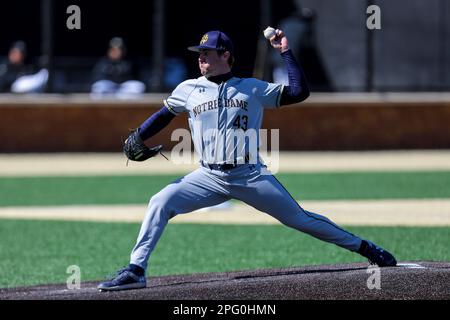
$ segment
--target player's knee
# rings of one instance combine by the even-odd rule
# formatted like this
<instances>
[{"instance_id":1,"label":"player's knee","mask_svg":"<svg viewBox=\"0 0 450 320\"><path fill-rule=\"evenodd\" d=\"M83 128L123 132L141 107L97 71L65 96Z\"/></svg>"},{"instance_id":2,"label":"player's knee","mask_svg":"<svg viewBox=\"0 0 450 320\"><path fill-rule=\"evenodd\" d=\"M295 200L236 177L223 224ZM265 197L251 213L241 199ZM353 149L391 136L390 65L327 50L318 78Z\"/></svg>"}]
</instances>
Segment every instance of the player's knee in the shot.
<instances>
[{"instance_id":1,"label":"player's knee","mask_svg":"<svg viewBox=\"0 0 450 320\"><path fill-rule=\"evenodd\" d=\"M171 213L173 210L169 197L167 195L160 193L158 193L151 198L149 203L149 207L152 208L152 211L156 211L161 213L162 214L167 214L170 219Z\"/></svg>"},{"instance_id":2,"label":"player's knee","mask_svg":"<svg viewBox=\"0 0 450 320\"><path fill-rule=\"evenodd\" d=\"M304 225L303 225L302 221L297 220L299 219L293 220L294 219L290 219L286 220L280 220L285 226L301 231L303 231Z\"/></svg>"},{"instance_id":3,"label":"player's knee","mask_svg":"<svg viewBox=\"0 0 450 320\"><path fill-rule=\"evenodd\" d=\"M154 195L150 200L149 205L153 207L164 207L168 202L168 201L167 197L164 196L159 194Z\"/></svg>"},{"instance_id":4,"label":"player's knee","mask_svg":"<svg viewBox=\"0 0 450 320\"><path fill-rule=\"evenodd\" d=\"M291 228L298 230L298 231L307 232L312 228L314 228L315 221L309 216L307 215L305 211L302 210L287 216L281 217L279 220L285 225Z\"/></svg>"}]
</instances>

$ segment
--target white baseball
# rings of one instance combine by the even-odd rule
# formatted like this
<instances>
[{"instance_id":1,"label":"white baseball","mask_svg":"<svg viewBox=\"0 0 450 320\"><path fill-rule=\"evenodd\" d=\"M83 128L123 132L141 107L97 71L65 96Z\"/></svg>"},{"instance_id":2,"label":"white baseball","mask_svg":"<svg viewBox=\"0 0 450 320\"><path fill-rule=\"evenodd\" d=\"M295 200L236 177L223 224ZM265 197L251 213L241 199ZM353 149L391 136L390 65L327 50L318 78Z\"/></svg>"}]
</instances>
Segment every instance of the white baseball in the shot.
<instances>
[{"instance_id":1,"label":"white baseball","mask_svg":"<svg viewBox=\"0 0 450 320\"><path fill-rule=\"evenodd\" d=\"M276 30L270 26L266 28L263 32L264 36L266 39L270 39L276 35Z\"/></svg>"}]
</instances>

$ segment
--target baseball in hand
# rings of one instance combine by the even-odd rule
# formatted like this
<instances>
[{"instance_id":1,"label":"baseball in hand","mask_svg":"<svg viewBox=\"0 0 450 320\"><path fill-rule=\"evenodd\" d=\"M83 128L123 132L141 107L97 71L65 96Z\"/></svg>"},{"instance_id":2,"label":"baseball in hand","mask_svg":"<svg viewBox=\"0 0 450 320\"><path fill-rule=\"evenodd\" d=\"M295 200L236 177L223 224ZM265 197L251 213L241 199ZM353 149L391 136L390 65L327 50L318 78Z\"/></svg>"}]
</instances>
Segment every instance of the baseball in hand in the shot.
<instances>
[{"instance_id":1,"label":"baseball in hand","mask_svg":"<svg viewBox=\"0 0 450 320\"><path fill-rule=\"evenodd\" d=\"M276 30L270 26L266 28L263 32L265 38L270 40L272 37L276 36Z\"/></svg>"}]
</instances>

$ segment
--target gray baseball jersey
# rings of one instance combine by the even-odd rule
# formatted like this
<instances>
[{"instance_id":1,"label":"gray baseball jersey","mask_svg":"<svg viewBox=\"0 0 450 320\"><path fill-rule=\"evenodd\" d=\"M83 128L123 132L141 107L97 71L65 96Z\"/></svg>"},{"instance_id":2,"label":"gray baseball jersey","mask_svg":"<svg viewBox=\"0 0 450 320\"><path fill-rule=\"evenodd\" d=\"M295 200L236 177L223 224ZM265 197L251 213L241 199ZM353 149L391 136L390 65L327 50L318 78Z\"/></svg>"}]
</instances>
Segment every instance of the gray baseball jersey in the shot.
<instances>
[{"instance_id":1,"label":"gray baseball jersey","mask_svg":"<svg viewBox=\"0 0 450 320\"><path fill-rule=\"evenodd\" d=\"M362 243L360 238L344 230L325 217L305 210L290 195L277 179L260 162L256 152L250 152L250 161L243 161L251 148L257 148L259 137L257 133L261 126L264 108L275 108L279 106L283 86L254 79L242 79L233 77L219 85L202 77L182 82L163 103L174 114L189 112L189 122L195 147L203 163L212 164L234 163L237 161L243 163L231 169L223 170L208 166L202 166L193 172L173 182L151 198L138 237L137 242L131 254L130 263L134 264L146 269L149 258L169 220L176 215L219 204L230 199L238 199L249 205L278 219L281 223L325 241L329 242L356 252ZM256 134L257 143L252 143L252 134Z\"/></svg>"},{"instance_id":2,"label":"gray baseball jersey","mask_svg":"<svg viewBox=\"0 0 450 320\"><path fill-rule=\"evenodd\" d=\"M250 156L247 162L256 164L259 160L257 150L259 146L259 132L262 122L264 108L275 108L279 106L283 85L270 83L252 78L243 79L234 77L220 84L209 81L204 77L188 80L179 85L168 99L164 101L165 106L174 114L189 112L189 124L195 148L202 161L211 164L231 163L235 162L240 163L245 162L245 157Z\"/></svg>"}]
</instances>

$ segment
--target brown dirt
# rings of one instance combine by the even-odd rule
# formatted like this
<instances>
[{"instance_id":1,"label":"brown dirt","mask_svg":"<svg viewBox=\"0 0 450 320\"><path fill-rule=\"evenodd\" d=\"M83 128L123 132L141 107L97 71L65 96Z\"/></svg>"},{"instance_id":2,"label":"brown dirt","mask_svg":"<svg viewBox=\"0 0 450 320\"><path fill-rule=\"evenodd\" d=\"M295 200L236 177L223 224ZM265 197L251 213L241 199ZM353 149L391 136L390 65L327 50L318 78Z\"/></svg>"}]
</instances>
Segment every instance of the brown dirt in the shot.
<instances>
[{"instance_id":1,"label":"brown dirt","mask_svg":"<svg viewBox=\"0 0 450 320\"><path fill-rule=\"evenodd\" d=\"M391 226L450 226L450 199L411 199L403 200L374 200L332 201L305 201L299 202L305 209L325 215L336 223L344 225ZM72 220L79 221L85 220L90 221L142 222L147 205L102 205L80 206L71 205L71 206L17 207L6 207L0 208L0 218L29 219ZM178 215L170 223L256 224L280 224L277 220L247 205L240 203L234 203L221 209L215 207L202 209L188 214Z\"/></svg>"},{"instance_id":2,"label":"brown dirt","mask_svg":"<svg viewBox=\"0 0 450 320\"><path fill-rule=\"evenodd\" d=\"M14 299L19 300L162 300L331 300L381 300L390 299L413 300L421 299L430 300L450 300L450 262L413 262L425 268L409 268L401 266L380 269L381 278L380 289L368 289L367 282L371 274L367 272L368 263L362 263L297 267L278 269L254 270L224 273L214 273L153 277L148 278L147 288L143 289L114 292L99 292L96 288L99 282L83 282L80 289L68 290L64 284L58 285L46 285L8 289L0 289L0 300Z\"/></svg>"},{"instance_id":3,"label":"brown dirt","mask_svg":"<svg viewBox=\"0 0 450 320\"><path fill-rule=\"evenodd\" d=\"M154 174L183 174L195 170L199 166L197 157L193 154L190 158L190 163L180 163L169 151L165 154L170 158L170 162L160 156L153 158L149 161L143 162L130 162L126 167L126 157L121 153L78 153L34 154L0 154L0 176L43 176L113 175ZM450 150L411 150L409 151L377 151L355 152L280 152L279 157L263 157L275 174L277 168L281 172L331 172L354 171L395 171L416 170L420 171L439 170L450 170Z\"/></svg>"}]
</instances>

